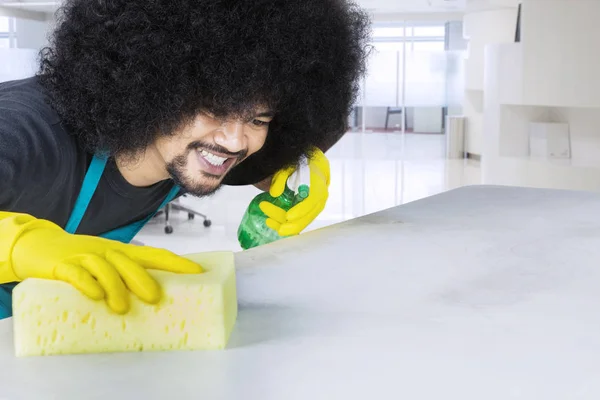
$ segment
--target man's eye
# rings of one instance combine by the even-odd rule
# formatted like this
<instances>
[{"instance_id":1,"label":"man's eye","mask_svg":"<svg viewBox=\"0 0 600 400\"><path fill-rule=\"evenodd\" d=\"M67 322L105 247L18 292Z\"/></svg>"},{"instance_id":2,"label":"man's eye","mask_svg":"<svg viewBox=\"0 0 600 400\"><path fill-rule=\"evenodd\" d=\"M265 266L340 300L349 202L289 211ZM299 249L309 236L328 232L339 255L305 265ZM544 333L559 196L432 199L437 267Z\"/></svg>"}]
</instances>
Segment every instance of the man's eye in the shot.
<instances>
[{"instance_id":1,"label":"man's eye","mask_svg":"<svg viewBox=\"0 0 600 400\"><path fill-rule=\"evenodd\" d=\"M254 119L252 122L253 125L260 127L268 126L270 122L268 121L263 121L258 119Z\"/></svg>"}]
</instances>

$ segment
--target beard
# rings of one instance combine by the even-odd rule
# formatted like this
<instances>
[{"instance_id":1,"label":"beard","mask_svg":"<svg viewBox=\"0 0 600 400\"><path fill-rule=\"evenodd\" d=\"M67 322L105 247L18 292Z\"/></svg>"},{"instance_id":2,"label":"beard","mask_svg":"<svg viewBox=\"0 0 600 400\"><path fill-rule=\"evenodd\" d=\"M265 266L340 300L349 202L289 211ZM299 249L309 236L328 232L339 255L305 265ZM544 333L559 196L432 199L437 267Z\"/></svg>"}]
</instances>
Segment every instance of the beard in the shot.
<instances>
[{"instance_id":1,"label":"beard","mask_svg":"<svg viewBox=\"0 0 600 400\"><path fill-rule=\"evenodd\" d=\"M188 159L190 152L195 152L201 149L211 150L232 156L238 158L235 165L245 158L247 152L243 151L238 153L232 153L219 146L209 145L199 142L194 142L188 145L185 153L177 156L170 162L166 166L168 172L174 183L183 189L186 193L195 197L207 197L212 195L218 191L222 186L222 177L218 177L202 172L198 173L204 178L202 182L196 182L188 176L187 168Z\"/></svg>"},{"instance_id":2,"label":"beard","mask_svg":"<svg viewBox=\"0 0 600 400\"><path fill-rule=\"evenodd\" d=\"M208 177L208 180L216 182L212 184L206 182L200 183L192 182L186 175L185 169L187 162L187 156L183 155L179 155L167 165L167 170L174 183L183 189L186 193L196 197L205 197L210 196L217 192L220 188L222 186L221 181L213 177Z\"/></svg>"}]
</instances>

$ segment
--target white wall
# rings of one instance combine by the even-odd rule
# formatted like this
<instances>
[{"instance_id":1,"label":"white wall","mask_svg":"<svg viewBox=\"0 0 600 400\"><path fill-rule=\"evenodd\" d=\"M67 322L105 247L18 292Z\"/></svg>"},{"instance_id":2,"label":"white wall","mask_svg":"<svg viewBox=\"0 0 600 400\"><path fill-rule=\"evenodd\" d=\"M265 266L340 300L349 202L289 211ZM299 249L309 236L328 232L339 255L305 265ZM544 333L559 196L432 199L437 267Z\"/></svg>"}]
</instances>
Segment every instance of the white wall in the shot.
<instances>
[{"instance_id":1,"label":"white wall","mask_svg":"<svg viewBox=\"0 0 600 400\"><path fill-rule=\"evenodd\" d=\"M484 183L600 191L600 80L597 76L600 69L600 58L596 50L600 44L600 27L597 21L600 14L600 3L593 0L523 0L521 43L488 45L485 52L484 97L484 133L482 164ZM568 125L570 158L561 159L533 156L530 150L533 136L530 122L563 123Z\"/></svg>"},{"instance_id":2,"label":"white wall","mask_svg":"<svg viewBox=\"0 0 600 400\"><path fill-rule=\"evenodd\" d=\"M595 109L569 108L553 108L544 106L523 104L523 90L527 83L522 80L522 44L504 44L489 46L486 50L485 98L484 128L485 132L482 159L482 183L491 184L581 190L600 190L600 170L593 164L600 165L600 142L593 140L600 132L600 113ZM536 159L529 156L529 122L568 122L570 130L572 158L565 160Z\"/></svg>"},{"instance_id":3,"label":"white wall","mask_svg":"<svg viewBox=\"0 0 600 400\"><path fill-rule=\"evenodd\" d=\"M47 37L54 25L54 18L49 17L46 21L41 21L25 19L16 19L16 24L17 46L20 48L24 48L38 50L47 45Z\"/></svg>"},{"instance_id":4,"label":"white wall","mask_svg":"<svg viewBox=\"0 0 600 400\"><path fill-rule=\"evenodd\" d=\"M466 60L466 89L471 90L483 90L484 78L484 49L486 45L497 43L508 43L514 41L517 17L517 8L503 9L471 13L464 16L463 31L464 36L468 41L468 50Z\"/></svg>"},{"instance_id":5,"label":"white wall","mask_svg":"<svg viewBox=\"0 0 600 400\"><path fill-rule=\"evenodd\" d=\"M532 104L540 104L562 106L600 106L600 30L600 0L525 0L522 6L522 35L524 62L524 79L527 83L524 102Z\"/></svg>"}]
</instances>

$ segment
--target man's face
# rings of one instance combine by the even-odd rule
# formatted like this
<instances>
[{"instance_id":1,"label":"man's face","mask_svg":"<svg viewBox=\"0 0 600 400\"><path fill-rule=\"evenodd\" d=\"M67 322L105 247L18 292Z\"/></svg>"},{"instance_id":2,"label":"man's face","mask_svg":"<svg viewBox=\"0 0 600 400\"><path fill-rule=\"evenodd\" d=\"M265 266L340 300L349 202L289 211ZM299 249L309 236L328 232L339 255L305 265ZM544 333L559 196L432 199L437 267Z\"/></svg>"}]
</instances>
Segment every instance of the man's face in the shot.
<instances>
[{"instance_id":1,"label":"man's face","mask_svg":"<svg viewBox=\"0 0 600 400\"><path fill-rule=\"evenodd\" d=\"M209 113L203 113L197 116L194 123L173 136L160 139L156 144L157 149L166 163L167 170L172 179L187 192L196 196L204 196L212 194L219 189L226 174L236 165L249 156L261 149L265 142L272 117L272 113L264 109L258 109L254 115L243 120L239 119L220 120L214 117Z\"/></svg>"}]
</instances>

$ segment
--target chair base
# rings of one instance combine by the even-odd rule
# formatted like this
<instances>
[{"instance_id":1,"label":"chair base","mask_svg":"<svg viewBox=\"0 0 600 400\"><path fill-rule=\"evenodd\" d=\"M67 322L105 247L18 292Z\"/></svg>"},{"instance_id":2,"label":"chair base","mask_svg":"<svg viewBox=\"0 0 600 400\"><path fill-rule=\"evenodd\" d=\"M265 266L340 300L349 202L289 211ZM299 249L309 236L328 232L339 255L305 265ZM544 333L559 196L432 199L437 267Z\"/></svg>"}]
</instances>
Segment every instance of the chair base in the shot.
<instances>
[{"instance_id":1,"label":"chair base","mask_svg":"<svg viewBox=\"0 0 600 400\"><path fill-rule=\"evenodd\" d=\"M210 219L204 214L198 212L190 208L181 205L174 202L171 202L165 206L164 210L159 211L157 215L165 214L165 226L164 230L166 234L171 234L174 230L172 226L169 221L170 213L172 211L180 211L188 213L188 220L192 220L197 216L203 218L203 225L208 228L212 223Z\"/></svg>"}]
</instances>

